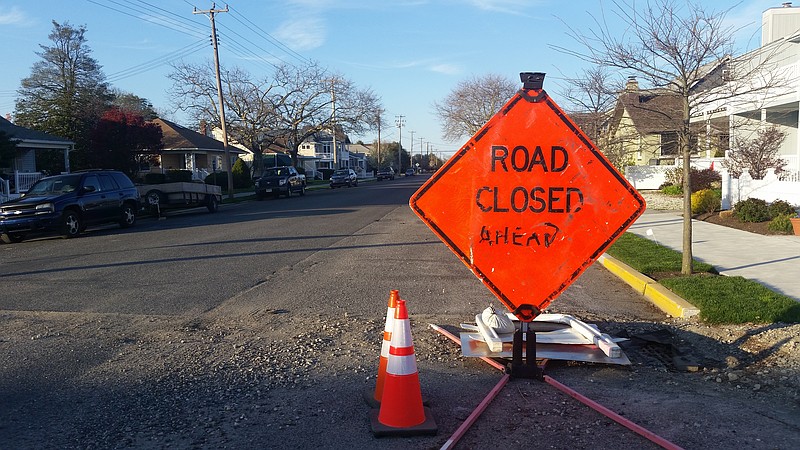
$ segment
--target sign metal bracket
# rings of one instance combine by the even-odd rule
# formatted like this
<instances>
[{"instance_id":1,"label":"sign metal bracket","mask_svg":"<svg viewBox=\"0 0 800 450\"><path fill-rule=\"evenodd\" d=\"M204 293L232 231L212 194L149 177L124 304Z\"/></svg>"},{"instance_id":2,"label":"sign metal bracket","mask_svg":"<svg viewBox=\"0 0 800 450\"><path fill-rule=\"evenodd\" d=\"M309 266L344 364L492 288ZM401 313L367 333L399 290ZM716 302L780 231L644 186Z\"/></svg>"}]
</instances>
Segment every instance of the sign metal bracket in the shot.
<instances>
[{"instance_id":1,"label":"sign metal bracket","mask_svg":"<svg viewBox=\"0 0 800 450\"><path fill-rule=\"evenodd\" d=\"M538 366L536 362L536 334L529 322L520 322L520 327L515 332L513 337L512 358L511 363L507 366L506 371L512 378L522 378L535 379L543 381L543 371ZM522 354L523 352L523 334L525 337L525 361L523 362Z\"/></svg>"}]
</instances>

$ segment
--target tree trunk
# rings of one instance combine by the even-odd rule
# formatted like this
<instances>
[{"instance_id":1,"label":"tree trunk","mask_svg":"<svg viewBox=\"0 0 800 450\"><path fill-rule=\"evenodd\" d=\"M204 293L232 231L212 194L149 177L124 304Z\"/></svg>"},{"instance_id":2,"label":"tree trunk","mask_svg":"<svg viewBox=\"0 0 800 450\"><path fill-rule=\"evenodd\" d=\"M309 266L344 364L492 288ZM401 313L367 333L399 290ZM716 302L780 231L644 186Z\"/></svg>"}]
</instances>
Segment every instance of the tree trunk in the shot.
<instances>
[{"instance_id":1,"label":"tree trunk","mask_svg":"<svg viewBox=\"0 0 800 450\"><path fill-rule=\"evenodd\" d=\"M691 189L690 146L690 138L689 115L688 96L685 96L683 100L684 117L683 126L683 135L680 140L683 166L683 219L682 260L681 273L684 275L689 275L693 273L692 233Z\"/></svg>"}]
</instances>

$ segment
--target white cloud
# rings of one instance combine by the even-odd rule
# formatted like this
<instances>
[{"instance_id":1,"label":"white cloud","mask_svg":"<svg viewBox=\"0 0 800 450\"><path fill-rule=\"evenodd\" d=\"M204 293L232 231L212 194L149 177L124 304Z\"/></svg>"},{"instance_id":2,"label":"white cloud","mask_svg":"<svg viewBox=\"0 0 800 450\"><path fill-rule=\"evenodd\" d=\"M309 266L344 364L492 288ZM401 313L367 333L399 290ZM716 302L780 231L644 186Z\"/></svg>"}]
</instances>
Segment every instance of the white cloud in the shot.
<instances>
[{"instance_id":1,"label":"white cloud","mask_svg":"<svg viewBox=\"0 0 800 450\"><path fill-rule=\"evenodd\" d=\"M434 72L449 75L456 75L462 73L461 67L451 64L437 64L430 67L430 70Z\"/></svg>"},{"instance_id":2,"label":"white cloud","mask_svg":"<svg viewBox=\"0 0 800 450\"><path fill-rule=\"evenodd\" d=\"M276 38L296 51L305 51L320 47L324 43L327 32L325 22L319 18L310 18L306 17L301 21L292 20L285 22L278 28L274 34Z\"/></svg>"},{"instance_id":3,"label":"white cloud","mask_svg":"<svg viewBox=\"0 0 800 450\"><path fill-rule=\"evenodd\" d=\"M491 11L516 15L527 15L532 6L536 6L536 4L540 2L525 0L469 0L469 3L481 10Z\"/></svg>"},{"instance_id":4,"label":"white cloud","mask_svg":"<svg viewBox=\"0 0 800 450\"><path fill-rule=\"evenodd\" d=\"M32 19L29 18L22 10L15 6L6 11L0 11L0 25L27 25L32 23Z\"/></svg>"}]
</instances>

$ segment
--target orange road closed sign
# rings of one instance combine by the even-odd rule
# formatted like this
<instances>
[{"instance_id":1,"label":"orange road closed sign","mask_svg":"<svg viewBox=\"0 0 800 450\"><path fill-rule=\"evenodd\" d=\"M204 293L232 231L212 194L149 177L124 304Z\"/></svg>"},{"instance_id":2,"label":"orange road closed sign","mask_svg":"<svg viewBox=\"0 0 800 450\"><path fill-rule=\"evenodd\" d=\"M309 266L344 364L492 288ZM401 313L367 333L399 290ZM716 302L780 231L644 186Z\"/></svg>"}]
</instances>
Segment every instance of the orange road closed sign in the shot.
<instances>
[{"instance_id":1,"label":"orange road closed sign","mask_svg":"<svg viewBox=\"0 0 800 450\"><path fill-rule=\"evenodd\" d=\"M645 202L639 194L549 96L541 87L544 74L522 73L524 87L496 114L411 197L410 207L493 293L511 311L522 321L531 321L572 283L590 265L644 212Z\"/></svg>"}]
</instances>

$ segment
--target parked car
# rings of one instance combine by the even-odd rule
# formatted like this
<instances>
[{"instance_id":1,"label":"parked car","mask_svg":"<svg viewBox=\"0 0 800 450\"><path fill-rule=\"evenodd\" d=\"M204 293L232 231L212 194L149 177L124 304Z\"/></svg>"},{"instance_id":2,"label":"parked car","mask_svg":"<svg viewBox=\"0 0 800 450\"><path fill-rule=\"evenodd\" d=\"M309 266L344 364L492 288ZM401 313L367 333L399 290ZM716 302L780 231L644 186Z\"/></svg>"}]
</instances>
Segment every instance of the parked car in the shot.
<instances>
[{"instance_id":1,"label":"parked car","mask_svg":"<svg viewBox=\"0 0 800 450\"><path fill-rule=\"evenodd\" d=\"M413 168L409 168L405 171L405 175L408 176L414 176L415 174L415 170Z\"/></svg>"},{"instance_id":2,"label":"parked car","mask_svg":"<svg viewBox=\"0 0 800 450\"><path fill-rule=\"evenodd\" d=\"M90 225L103 223L118 222L123 229L135 225L141 197L132 181L122 172L107 170L91 170L47 177L40 179L20 198L0 205L0 238L6 243L19 242L31 234L54 232L66 238L76 237Z\"/></svg>"},{"instance_id":3,"label":"parked car","mask_svg":"<svg viewBox=\"0 0 800 450\"><path fill-rule=\"evenodd\" d=\"M358 181L356 173L353 169L338 169L331 175L330 182L330 186L332 189L336 187L343 186L358 186Z\"/></svg>"},{"instance_id":4,"label":"parked car","mask_svg":"<svg viewBox=\"0 0 800 450\"><path fill-rule=\"evenodd\" d=\"M258 200L262 199L268 194L277 197L284 195L288 198L294 193L301 195L305 195L306 185L306 180L305 175L299 173L295 167L291 166L282 166L266 169L263 174L255 183L255 193Z\"/></svg>"},{"instance_id":5,"label":"parked car","mask_svg":"<svg viewBox=\"0 0 800 450\"><path fill-rule=\"evenodd\" d=\"M390 180L394 180L395 178L395 173L393 169L391 168L387 168L385 169L381 169L377 172L376 177L377 181L381 181L386 179Z\"/></svg>"}]
</instances>

